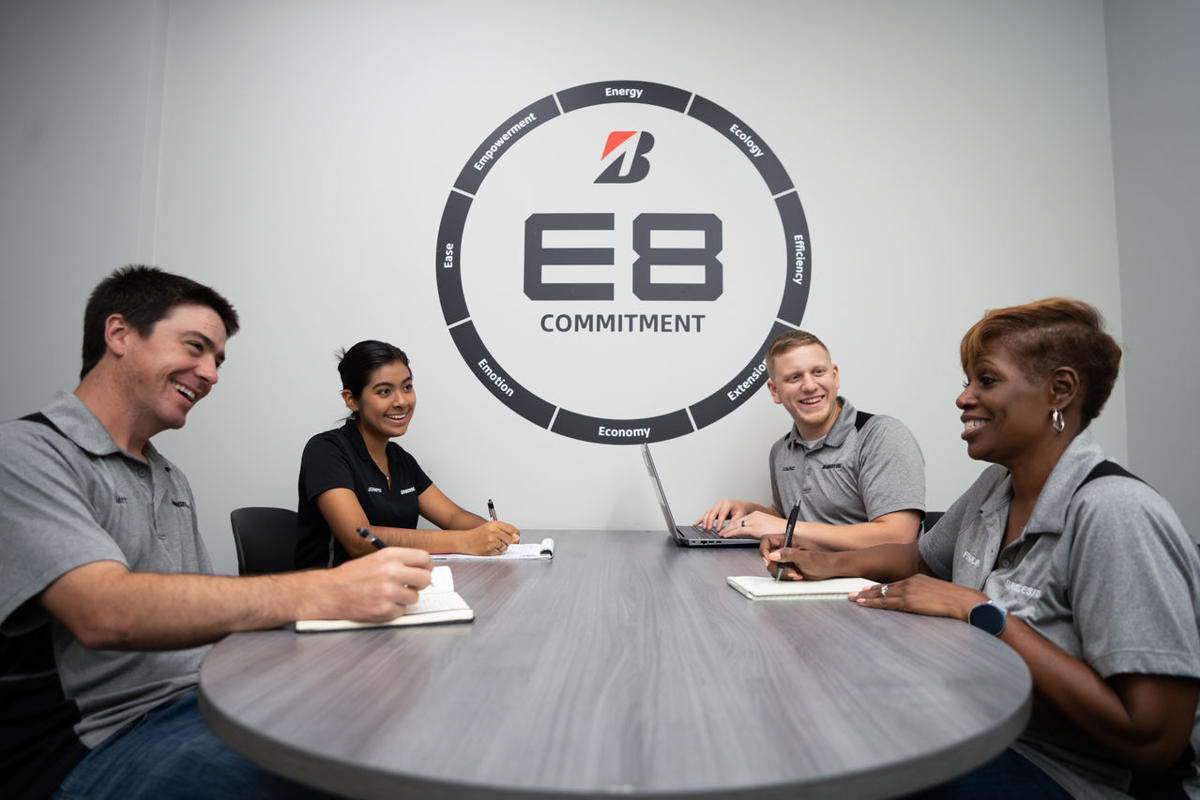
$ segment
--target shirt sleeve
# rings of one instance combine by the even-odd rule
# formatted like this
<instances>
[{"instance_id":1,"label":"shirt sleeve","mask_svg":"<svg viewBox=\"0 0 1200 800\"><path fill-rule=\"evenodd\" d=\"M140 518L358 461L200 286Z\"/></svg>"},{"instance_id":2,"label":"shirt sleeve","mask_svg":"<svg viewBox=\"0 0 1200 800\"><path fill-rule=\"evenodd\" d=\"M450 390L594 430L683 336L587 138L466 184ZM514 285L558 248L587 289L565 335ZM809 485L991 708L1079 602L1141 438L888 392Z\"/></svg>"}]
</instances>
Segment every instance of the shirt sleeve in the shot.
<instances>
[{"instance_id":1,"label":"shirt sleeve","mask_svg":"<svg viewBox=\"0 0 1200 800\"><path fill-rule=\"evenodd\" d=\"M999 465L991 465L985 469L964 494L954 501L933 528L918 537L919 556L935 577L948 581L952 580L954 559L959 535L969 522L977 519L982 504L991 494L998 484L1006 478L1007 471Z\"/></svg>"},{"instance_id":2,"label":"shirt sleeve","mask_svg":"<svg viewBox=\"0 0 1200 800\"><path fill-rule=\"evenodd\" d=\"M781 448L786 446L784 442L786 437L784 439L778 440L774 443L769 453L768 464L772 496L772 500L774 508L786 514L780 495L776 471L776 464L777 456Z\"/></svg>"},{"instance_id":3,"label":"shirt sleeve","mask_svg":"<svg viewBox=\"0 0 1200 800\"><path fill-rule=\"evenodd\" d=\"M85 457L72 442L58 435L41 431L37 423L11 423L0 434L0 544L5 556L0 561L0 618L5 634L29 631L49 618L37 603L29 605L18 616L13 613L64 574L80 566L97 561L113 561L129 566L119 545L100 524L92 495L107 491L103 485L90 485L83 465L72 464L72 457L83 461Z\"/></svg>"},{"instance_id":4,"label":"shirt sleeve","mask_svg":"<svg viewBox=\"0 0 1200 800\"><path fill-rule=\"evenodd\" d=\"M858 480L860 493L868 519L872 520L889 513L905 510L925 511L925 471L923 457L915 438L904 424L894 418L876 414L860 431Z\"/></svg>"},{"instance_id":5,"label":"shirt sleeve","mask_svg":"<svg viewBox=\"0 0 1200 800\"><path fill-rule=\"evenodd\" d=\"M412 475L412 481L415 491L418 496L431 486L433 482L420 466L412 455L405 450L401 449L402 456L407 463L406 468L408 474Z\"/></svg>"},{"instance_id":6,"label":"shirt sleeve","mask_svg":"<svg viewBox=\"0 0 1200 800\"><path fill-rule=\"evenodd\" d=\"M1083 649L1083 658L1103 677L1125 673L1200 677L1200 633L1197 626L1197 607L1200 603L1200 559L1195 546L1167 501L1140 481L1123 477L1100 478L1080 490L1067 514L1066 527L1075 531L1069 562L1069 582L1072 608Z\"/></svg>"},{"instance_id":7,"label":"shirt sleeve","mask_svg":"<svg viewBox=\"0 0 1200 800\"><path fill-rule=\"evenodd\" d=\"M301 461L301 489L304 502L310 502L326 491L337 488L355 490L354 472L350 460L351 456L328 435L319 434L310 439L304 449Z\"/></svg>"},{"instance_id":8,"label":"shirt sleeve","mask_svg":"<svg viewBox=\"0 0 1200 800\"><path fill-rule=\"evenodd\" d=\"M948 581L952 579L953 558L957 537L964 516L965 496L955 501L933 528L921 535L918 539L919 556L934 576L942 580Z\"/></svg>"}]
</instances>

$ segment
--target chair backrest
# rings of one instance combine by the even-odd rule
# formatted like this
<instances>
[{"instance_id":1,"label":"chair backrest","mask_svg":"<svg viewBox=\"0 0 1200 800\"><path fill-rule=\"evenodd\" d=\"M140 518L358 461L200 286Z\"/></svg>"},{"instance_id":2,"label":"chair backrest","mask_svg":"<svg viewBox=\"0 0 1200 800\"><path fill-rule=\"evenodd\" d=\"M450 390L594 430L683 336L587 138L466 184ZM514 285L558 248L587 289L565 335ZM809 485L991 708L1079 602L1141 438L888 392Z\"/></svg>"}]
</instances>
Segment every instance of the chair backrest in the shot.
<instances>
[{"instance_id":1,"label":"chair backrest","mask_svg":"<svg viewBox=\"0 0 1200 800\"><path fill-rule=\"evenodd\" d=\"M239 575L251 575L285 572L294 570L297 531L297 513L290 509L270 507L244 507L232 510L230 518L237 554Z\"/></svg>"}]
</instances>

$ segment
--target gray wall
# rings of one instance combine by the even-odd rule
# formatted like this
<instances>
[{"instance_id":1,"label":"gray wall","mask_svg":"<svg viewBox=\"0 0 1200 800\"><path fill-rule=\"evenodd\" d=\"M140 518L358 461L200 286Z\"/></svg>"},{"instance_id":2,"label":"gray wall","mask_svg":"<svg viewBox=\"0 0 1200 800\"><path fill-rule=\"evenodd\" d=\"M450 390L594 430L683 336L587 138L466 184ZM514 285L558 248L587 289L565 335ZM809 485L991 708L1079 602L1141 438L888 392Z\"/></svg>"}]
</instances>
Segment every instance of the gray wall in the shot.
<instances>
[{"instance_id":1,"label":"gray wall","mask_svg":"<svg viewBox=\"0 0 1200 800\"><path fill-rule=\"evenodd\" d=\"M114 265L151 261L212 284L230 296L244 316L217 390L193 413L185 430L162 435L159 447L187 469L198 495L206 537L220 568L233 570L227 513L241 504L293 505L298 457L304 440L342 415L332 352L363 337L389 338L415 359L421 406L402 442L451 497L476 510L492 495L506 517L524 527L656 527L658 513L634 450L577 442L540 430L501 406L468 372L448 336L438 307L432 258L441 206L466 157L502 119L538 97L577 84L620 77L660 81L704 94L755 125L788 169L806 207L814 250L813 285L804 324L829 341L842 368L844 392L862 408L897 415L911 426L927 456L930 508L945 508L979 471L957 440L958 337L984 309L1053 294L1077 295L1098 305L1122 339L1126 313L1152 325L1157 311L1130 306L1118 267L1105 17L1099 2L956 3L686 2L627 3L598 16L593 4L516 0L506 3L108 1L99 3L5 2L0 8L0 270L0 344L7 380L0 389L0 414L9 418L40 406L53 390L73 387L85 292ZM721 495L767 499L765 451L788 423L764 392L709 429L659 445L658 459L677 511L690 516ZM1110 456L1127 462L1125 382L1095 427ZM1152 382L1160 393L1182 384L1178 368Z\"/></svg>"},{"instance_id":2,"label":"gray wall","mask_svg":"<svg viewBox=\"0 0 1200 800\"><path fill-rule=\"evenodd\" d=\"M1200 285L1200 107L1200 6L1191 0L1158 0L1153 3L1111 0L1105 4L1122 299L1130 466L1172 501L1191 534L1200 541L1200 497L1195 456L1200 435L1200 420L1189 408L1200 392L1200 359L1194 342Z\"/></svg>"},{"instance_id":3,"label":"gray wall","mask_svg":"<svg viewBox=\"0 0 1200 800\"><path fill-rule=\"evenodd\" d=\"M79 371L80 323L87 294L106 272L123 263L152 259L162 64L163 16L155 2L4 2L0 3L0 270L3 280L0 362L5 370L0 411L5 420L43 406L51 390L74 388Z\"/></svg>"}]
</instances>

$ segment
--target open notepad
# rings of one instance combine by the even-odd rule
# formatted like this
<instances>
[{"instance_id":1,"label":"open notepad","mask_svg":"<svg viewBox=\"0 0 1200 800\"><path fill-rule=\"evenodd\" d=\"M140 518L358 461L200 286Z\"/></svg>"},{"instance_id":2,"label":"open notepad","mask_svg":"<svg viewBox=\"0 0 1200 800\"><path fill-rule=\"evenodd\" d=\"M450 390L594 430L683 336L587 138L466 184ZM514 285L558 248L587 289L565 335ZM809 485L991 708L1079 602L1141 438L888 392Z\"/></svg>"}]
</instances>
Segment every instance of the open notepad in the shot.
<instances>
[{"instance_id":1,"label":"open notepad","mask_svg":"<svg viewBox=\"0 0 1200 800\"><path fill-rule=\"evenodd\" d=\"M454 591L453 578L449 566L442 565L433 567L430 585L419 592L418 602L407 607L405 614L386 622L358 622L347 620L298 620L295 627L298 632L314 632L394 626L422 625L435 623L473 620L474 612L463 598Z\"/></svg>"},{"instance_id":2,"label":"open notepad","mask_svg":"<svg viewBox=\"0 0 1200 800\"><path fill-rule=\"evenodd\" d=\"M750 599L779 599L796 598L800 599L837 598L845 599L850 592L875 585L874 581L861 578L836 578L824 580L778 581L769 576L728 576L727 580L728 584Z\"/></svg>"},{"instance_id":3,"label":"open notepad","mask_svg":"<svg viewBox=\"0 0 1200 800\"><path fill-rule=\"evenodd\" d=\"M539 543L519 543L510 545L504 553L493 555L476 555L453 553L432 555L433 560L478 560L482 561L536 559L552 559L554 551L554 539L546 538Z\"/></svg>"}]
</instances>

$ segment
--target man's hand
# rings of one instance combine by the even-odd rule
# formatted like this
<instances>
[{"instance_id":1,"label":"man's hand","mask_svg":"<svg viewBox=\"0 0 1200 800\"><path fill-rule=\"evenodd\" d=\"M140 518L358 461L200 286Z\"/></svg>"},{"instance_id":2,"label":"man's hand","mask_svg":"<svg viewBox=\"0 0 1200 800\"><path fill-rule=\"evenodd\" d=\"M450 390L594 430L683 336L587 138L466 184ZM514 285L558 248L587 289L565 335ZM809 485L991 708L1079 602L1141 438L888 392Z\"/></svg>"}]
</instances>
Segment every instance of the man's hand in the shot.
<instances>
[{"instance_id":1,"label":"man's hand","mask_svg":"<svg viewBox=\"0 0 1200 800\"><path fill-rule=\"evenodd\" d=\"M470 530L463 532L459 539L461 548L458 552L475 555L496 555L505 552L510 544L518 543L520 539L520 531L515 527L502 521L491 521Z\"/></svg>"},{"instance_id":2,"label":"man's hand","mask_svg":"<svg viewBox=\"0 0 1200 800\"><path fill-rule=\"evenodd\" d=\"M755 512L764 512L767 516L771 510L750 502L731 499L722 499L715 504L693 523L707 530L712 530L726 536L733 536L746 532L732 530L732 524L735 520L739 521L743 518Z\"/></svg>"},{"instance_id":3,"label":"man's hand","mask_svg":"<svg viewBox=\"0 0 1200 800\"><path fill-rule=\"evenodd\" d=\"M232 632L280 627L300 619L349 619L359 621L386 621L404 613L404 608L417 601L418 591L430 584L432 563L427 551L389 546L335 568L245 577L133 572L117 561L95 561L70 570L49 585L38 598L45 609L66 626L85 647L103 650L173 650L210 643Z\"/></svg>"},{"instance_id":4,"label":"man's hand","mask_svg":"<svg viewBox=\"0 0 1200 800\"><path fill-rule=\"evenodd\" d=\"M759 511L753 511L743 516L733 518L719 531L719 536L726 538L742 536L748 536L760 539L764 536L777 533L782 534L786 527L786 522L783 518Z\"/></svg>"},{"instance_id":5,"label":"man's hand","mask_svg":"<svg viewBox=\"0 0 1200 800\"><path fill-rule=\"evenodd\" d=\"M418 591L430 585L432 564L430 556L426 551L397 547L388 547L362 557L350 560L333 569L307 572L302 575L324 580L326 585L314 588L312 600L315 613L306 610L304 618L327 619L344 619L375 622L387 621L403 614L406 607L418 601Z\"/></svg>"}]
</instances>

